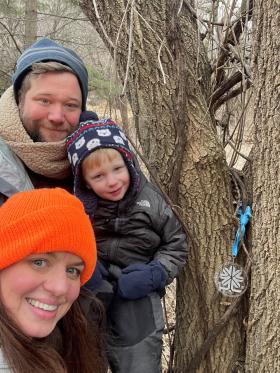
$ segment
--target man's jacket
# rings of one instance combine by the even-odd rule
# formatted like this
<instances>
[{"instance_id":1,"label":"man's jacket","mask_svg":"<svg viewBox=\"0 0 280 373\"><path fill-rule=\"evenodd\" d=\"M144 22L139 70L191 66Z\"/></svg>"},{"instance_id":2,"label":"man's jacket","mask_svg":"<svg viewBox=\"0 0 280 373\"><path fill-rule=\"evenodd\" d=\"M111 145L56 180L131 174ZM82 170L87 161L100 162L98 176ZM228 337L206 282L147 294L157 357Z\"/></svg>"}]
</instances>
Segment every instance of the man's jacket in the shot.
<instances>
[{"instance_id":1,"label":"man's jacket","mask_svg":"<svg viewBox=\"0 0 280 373\"><path fill-rule=\"evenodd\" d=\"M0 203L18 191L22 191L26 190L33 189L33 185L23 164L19 158L14 154L6 143L0 138Z\"/></svg>"}]
</instances>

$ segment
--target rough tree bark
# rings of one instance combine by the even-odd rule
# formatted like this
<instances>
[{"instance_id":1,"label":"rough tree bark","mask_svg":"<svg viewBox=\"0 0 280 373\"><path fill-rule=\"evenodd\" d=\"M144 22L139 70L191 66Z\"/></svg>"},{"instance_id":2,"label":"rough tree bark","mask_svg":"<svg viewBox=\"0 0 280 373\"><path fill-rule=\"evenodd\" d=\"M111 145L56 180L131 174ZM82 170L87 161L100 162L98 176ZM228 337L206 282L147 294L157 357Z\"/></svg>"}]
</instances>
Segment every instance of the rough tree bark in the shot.
<instances>
[{"instance_id":1,"label":"rough tree bark","mask_svg":"<svg viewBox=\"0 0 280 373\"><path fill-rule=\"evenodd\" d=\"M194 371L206 373L215 372L230 372L242 349L242 333L239 315L232 316L208 351L199 352L209 332L220 320L228 305L223 304L214 287L214 275L220 265L228 259L234 231L232 206L229 175L224 152L219 142L207 104L210 93L209 87L210 75L207 59L199 35L196 22L183 1L160 0L147 1L105 0L97 2L98 17L91 0L79 0L79 4L101 36L115 58L118 74L127 85L126 93L131 105L140 140L148 163L174 204L178 206L190 235L190 252L189 261L179 279L177 319L175 347L175 371L180 373ZM126 82L127 63L129 63L128 78ZM158 56L160 54L161 69Z\"/></svg>"},{"instance_id":2,"label":"rough tree bark","mask_svg":"<svg viewBox=\"0 0 280 373\"><path fill-rule=\"evenodd\" d=\"M280 232L279 228L280 194L280 133L279 129L280 123L280 72L279 61L280 39L280 2L273 0L266 1L256 0L254 14L255 29L254 36L254 71L255 113L254 120L255 130L253 166L253 205L254 217L252 251L254 261L252 266L250 308L248 327L246 372L279 372L280 362L279 352L280 348L280 335L279 331L280 313L280 294L279 289L280 265Z\"/></svg>"}]
</instances>

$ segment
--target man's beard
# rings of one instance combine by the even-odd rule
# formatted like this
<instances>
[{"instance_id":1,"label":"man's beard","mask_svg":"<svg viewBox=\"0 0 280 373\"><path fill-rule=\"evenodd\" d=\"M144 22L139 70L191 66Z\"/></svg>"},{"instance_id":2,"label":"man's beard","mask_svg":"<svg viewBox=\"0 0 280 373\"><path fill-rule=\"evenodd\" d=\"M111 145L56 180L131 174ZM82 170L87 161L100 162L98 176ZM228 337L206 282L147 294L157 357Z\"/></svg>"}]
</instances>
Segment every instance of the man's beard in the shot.
<instances>
[{"instance_id":1,"label":"man's beard","mask_svg":"<svg viewBox=\"0 0 280 373\"><path fill-rule=\"evenodd\" d=\"M44 142L44 141L41 137L38 130L40 125L39 121L32 121L32 126L29 125L30 124L30 120L24 118L23 113L22 102L20 102L19 105L19 113L20 119L22 123L25 130L31 139L35 142ZM34 125L36 126L37 130L34 130ZM33 129L33 130L29 130L31 126ZM26 127L26 121L28 124Z\"/></svg>"},{"instance_id":2,"label":"man's beard","mask_svg":"<svg viewBox=\"0 0 280 373\"><path fill-rule=\"evenodd\" d=\"M46 142L44 138L41 135L39 131L40 125L40 121L32 121L32 128L28 127L27 128L23 119L22 120L23 126L25 130L33 141L36 142Z\"/></svg>"},{"instance_id":3,"label":"man's beard","mask_svg":"<svg viewBox=\"0 0 280 373\"><path fill-rule=\"evenodd\" d=\"M45 142L43 138L41 137L39 132L37 131L27 131L26 128L25 129L29 135L31 139L35 142Z\"/></svg>"},{"instance_id":4,"label":"man's beard","mask_svg":"<svg viewBox=\"0 0 280 373\"><path fill-rule=\"evenodd\" d=\"M70 127L68 131L66 132L65 133L64 137L60 139L49 141L51 140L46 140L42 134L41 134L40 130L42 127L43 121L41 120L30 120L23 117L20 112L20 117L24 128L25 130L33 141L34 142L55 142L64 140L67 136L73 133L75 129Z\"/></svg>"}]
</instances>

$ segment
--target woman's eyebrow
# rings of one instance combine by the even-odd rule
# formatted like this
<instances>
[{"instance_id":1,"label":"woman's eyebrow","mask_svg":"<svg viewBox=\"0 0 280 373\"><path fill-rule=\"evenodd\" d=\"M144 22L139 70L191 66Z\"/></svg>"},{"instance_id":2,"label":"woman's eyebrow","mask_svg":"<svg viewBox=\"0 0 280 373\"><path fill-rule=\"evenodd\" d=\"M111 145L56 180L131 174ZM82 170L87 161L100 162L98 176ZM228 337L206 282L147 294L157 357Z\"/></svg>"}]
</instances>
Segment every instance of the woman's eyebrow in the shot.
<instances>
[{"instance_id":1,"label":"woman's eyebrow","mask_svg":"<svg viewBox=\"0 0 280 373\"><path fill-rule=\"evenodd\" d=\"M70 265L79 266L84 266L84 262L82 261L78 262L68 264Z\"/></svg>"},{"instance_id":2,"label":"woman's eyebrow","mask_svg":"<svg viewBox=\"0 0 280 373\"><path fill-rule=\"evenodd\" d=\"M79 262L70 263L70 265L80 266L84 266L84 261L80 260ZM46 254L51 256L55 258L56 256L56 252L46 252Z\"/></svg>"}]
</instances>

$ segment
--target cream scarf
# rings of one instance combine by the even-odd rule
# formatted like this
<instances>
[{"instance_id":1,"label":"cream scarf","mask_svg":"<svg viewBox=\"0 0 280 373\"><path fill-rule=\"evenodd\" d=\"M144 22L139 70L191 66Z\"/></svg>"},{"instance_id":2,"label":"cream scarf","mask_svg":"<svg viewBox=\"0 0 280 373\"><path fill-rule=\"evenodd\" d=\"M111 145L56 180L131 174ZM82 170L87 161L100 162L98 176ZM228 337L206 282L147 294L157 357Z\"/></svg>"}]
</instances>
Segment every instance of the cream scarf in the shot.
<instances>
[{"instance_id":1,"label":"cream scarf","mask_svg":"<svg viewBox=\"0 0 280 373\"><path fill-rule=\"evenodd\" d=\"M52 178L58 179L62 179L70 174L70 168L66 153L66 148L65 141L53 142L33 142L25 130L19 116L18 106L15 101L12 87L10 87L2 96L0 100L0 137L9 145L12 150L24 163L27 167L36 173Z\"/></svg>"}]
</instances>

